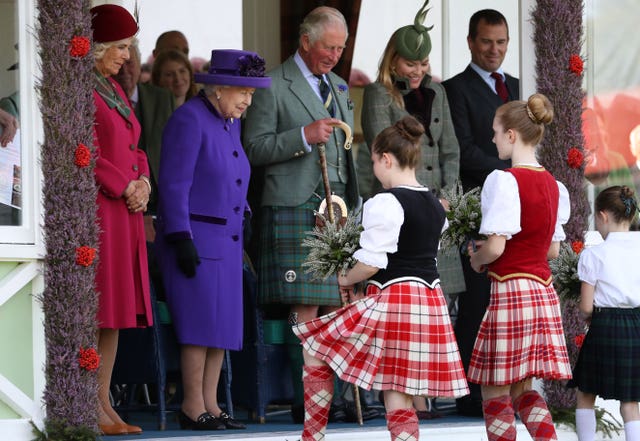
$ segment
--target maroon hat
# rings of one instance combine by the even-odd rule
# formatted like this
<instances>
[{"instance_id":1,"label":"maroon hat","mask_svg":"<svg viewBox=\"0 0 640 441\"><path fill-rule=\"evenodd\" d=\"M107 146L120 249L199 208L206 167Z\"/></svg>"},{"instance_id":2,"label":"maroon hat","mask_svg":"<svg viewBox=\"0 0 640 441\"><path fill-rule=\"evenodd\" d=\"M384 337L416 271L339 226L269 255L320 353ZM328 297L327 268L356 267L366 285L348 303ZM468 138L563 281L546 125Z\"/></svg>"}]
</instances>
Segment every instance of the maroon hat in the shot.
<instances>
[{"instance_id":1,"label":"maroon hat","mask_svg":"<svg viewBox=\"0 0 640 441\"><path fill-rule=\"evenodd\" d=\"M212 50L210 67L207 73L196 73L194 76L196 82L210 84L257 88L268 88L271 84L271 78L265 76L265 61L258 54L249 51L229 49L222 50Z\"/></svg>"},{"instance_id":2,"label":"maroon hat","mask_svg":"<svg viewBox=\"0 0 640 441\"><path fill-rule=\"evenodd\" d=\"M117 41L132 37L138 32L138 26L132 15L124 8L120 6L112 4L104 4L89 9L92 16L93 42L101 43Z\"/></svg>"}]
</instances>

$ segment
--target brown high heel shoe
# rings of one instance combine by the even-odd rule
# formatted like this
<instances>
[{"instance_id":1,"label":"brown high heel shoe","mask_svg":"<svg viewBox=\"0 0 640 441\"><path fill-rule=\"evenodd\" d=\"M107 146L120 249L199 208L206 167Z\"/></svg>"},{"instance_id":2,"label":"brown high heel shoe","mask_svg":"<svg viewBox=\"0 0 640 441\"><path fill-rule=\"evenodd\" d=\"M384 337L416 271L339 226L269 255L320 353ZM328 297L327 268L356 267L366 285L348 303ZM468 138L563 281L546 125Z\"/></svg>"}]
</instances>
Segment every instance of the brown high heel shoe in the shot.
<instances>
[{"instance_id":1,"label":"brown high heel shoe","mask_svg":"<svg viewBox=\"0 0 640 441\"><path fill-rule=\"evenodd\" d=\"M126 429L128 434L140 434L143 432L142 428L138 426L132 425L125 423L124 425Z\"/></svg>"},{"instance_id":2,"label":"brown high heel shoe","mask_svg":"<svg viewBox=\"0 0 640 441\"><path fill-rule=\"evenodd\" d=\"M98 425L102 435L108 436L117 435L123 435L128 433L126 425L120 424L111 424L107 425L100 424Z\"/></svg>"}]
</instances>

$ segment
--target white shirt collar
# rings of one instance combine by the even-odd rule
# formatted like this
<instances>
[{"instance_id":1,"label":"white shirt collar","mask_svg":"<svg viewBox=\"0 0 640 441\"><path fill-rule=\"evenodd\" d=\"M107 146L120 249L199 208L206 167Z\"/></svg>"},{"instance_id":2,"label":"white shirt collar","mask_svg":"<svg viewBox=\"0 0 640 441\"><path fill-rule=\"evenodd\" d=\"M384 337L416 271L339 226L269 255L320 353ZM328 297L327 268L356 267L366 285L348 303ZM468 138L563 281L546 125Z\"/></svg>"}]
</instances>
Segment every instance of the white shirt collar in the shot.
<instances>
[{"instance_id":1,"label":"white shirt collar","mask_svg":"<svg viewBox=\"0 0 640 441\"><path fill-rule=\"evenodd\" d=\"M132 104L134 108L137 104L139 100L139 89L137 83L132 94L129 98L130 102L132 102Z\"/></svg>"}]
</instances>

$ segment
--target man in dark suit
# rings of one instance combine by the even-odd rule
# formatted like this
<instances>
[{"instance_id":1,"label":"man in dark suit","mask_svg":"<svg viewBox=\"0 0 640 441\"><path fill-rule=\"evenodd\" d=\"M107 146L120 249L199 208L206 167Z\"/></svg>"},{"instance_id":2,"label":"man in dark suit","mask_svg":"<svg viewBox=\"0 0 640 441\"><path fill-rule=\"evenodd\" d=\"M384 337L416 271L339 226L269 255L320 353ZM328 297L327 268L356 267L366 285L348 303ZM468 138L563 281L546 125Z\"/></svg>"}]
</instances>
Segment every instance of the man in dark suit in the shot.
<instances>
[{"instance_id":1,"label":"man in dark suit","mask_svg":"<svg viewBox=\"0 0 640 441\"><path fill-rule=\"evenodd\" d=\"M474 13L470 19L467 40L471 55L471 62L464 71L444 82L456 135L460 146L460 178L465 191L482 185L489 173L496 169L505 169L510 165L508 161L500 160L493 139L492 124L496 109L506 101L519 99L519 80L504 73L501 66L507 51L509 39L508 25L504 16L498 11L486 9ZM490 298L490 282L486 275L477 273L471 269L468 256L462 256L463 269L467 291L458 296L458 313L455 331L464 367L468 368L477 333ZM479 385L470 384L471 394L456 401L458 412L463 415L482 416L482 399Z\"/></svg>"},{"instance_id":2,"label":"man in dark suit","mask_svg":"<svg viewBox=\"0 0 640 441\"><path fill-rule=\"evenodd\" d=\"M138 147L146 153L149 164L150 174L150 181L152 189L144 218L145 231L147 243L149 274L158 299L164 299L161 277L153 249L153 243L155 239L155 230L153 222L156 213L158 196L157 186L160 158L162 133L165 125L175 108L174 99L170 90L162 88L146 83L139 83L141 70L140 51L135 40L130 49L130 58L122 67L115 77L116 81L121 85L127 96L141 126L141 132Z\"/></svg>"}]
</instances>

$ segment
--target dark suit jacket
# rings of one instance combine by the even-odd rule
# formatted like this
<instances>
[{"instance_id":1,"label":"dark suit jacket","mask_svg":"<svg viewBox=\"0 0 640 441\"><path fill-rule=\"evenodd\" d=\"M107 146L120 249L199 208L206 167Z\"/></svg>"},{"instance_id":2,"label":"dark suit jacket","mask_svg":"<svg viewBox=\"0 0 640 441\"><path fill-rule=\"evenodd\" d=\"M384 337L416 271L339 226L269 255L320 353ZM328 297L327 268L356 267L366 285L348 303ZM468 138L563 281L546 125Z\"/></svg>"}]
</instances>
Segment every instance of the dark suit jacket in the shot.
<instances>
[{"instance_id":1,"label":"dark suit jacket","mask_svg":"<svg viewBox=\"0 0 640 441\"><path fill-rule=\"evenodd\" d=\"M138 102L136 103L135 114L141 125L141 133L138 146L140 149L146 152L151 172L152 193L149 205L149 209L152 214L155 213L155 208L157 204L157 183L158 179L163 128L175 109L174 99L172 93L167 89L148 84L139 83L138 86Z\"/></svg>"},{"instance_id":2,"label":"dark suit jacket","mask_svg":"<svg viewBox=\"0 0 640 441\"><path fill-rule=\"evenodd\" d=\"M498 158L497 148L493 142L493 131L492 127L495 111L503 102L491 88L469 65L463 72L443 82L448 99L452 118L455 130L460 146L460 177L465 190L482 185L489 173L496 169L504 169L510 165L510 161L503 161ZM506 74L506 84L509 94L509 100L519 99L519 79Z\"/></svg>"}]
</instances>

